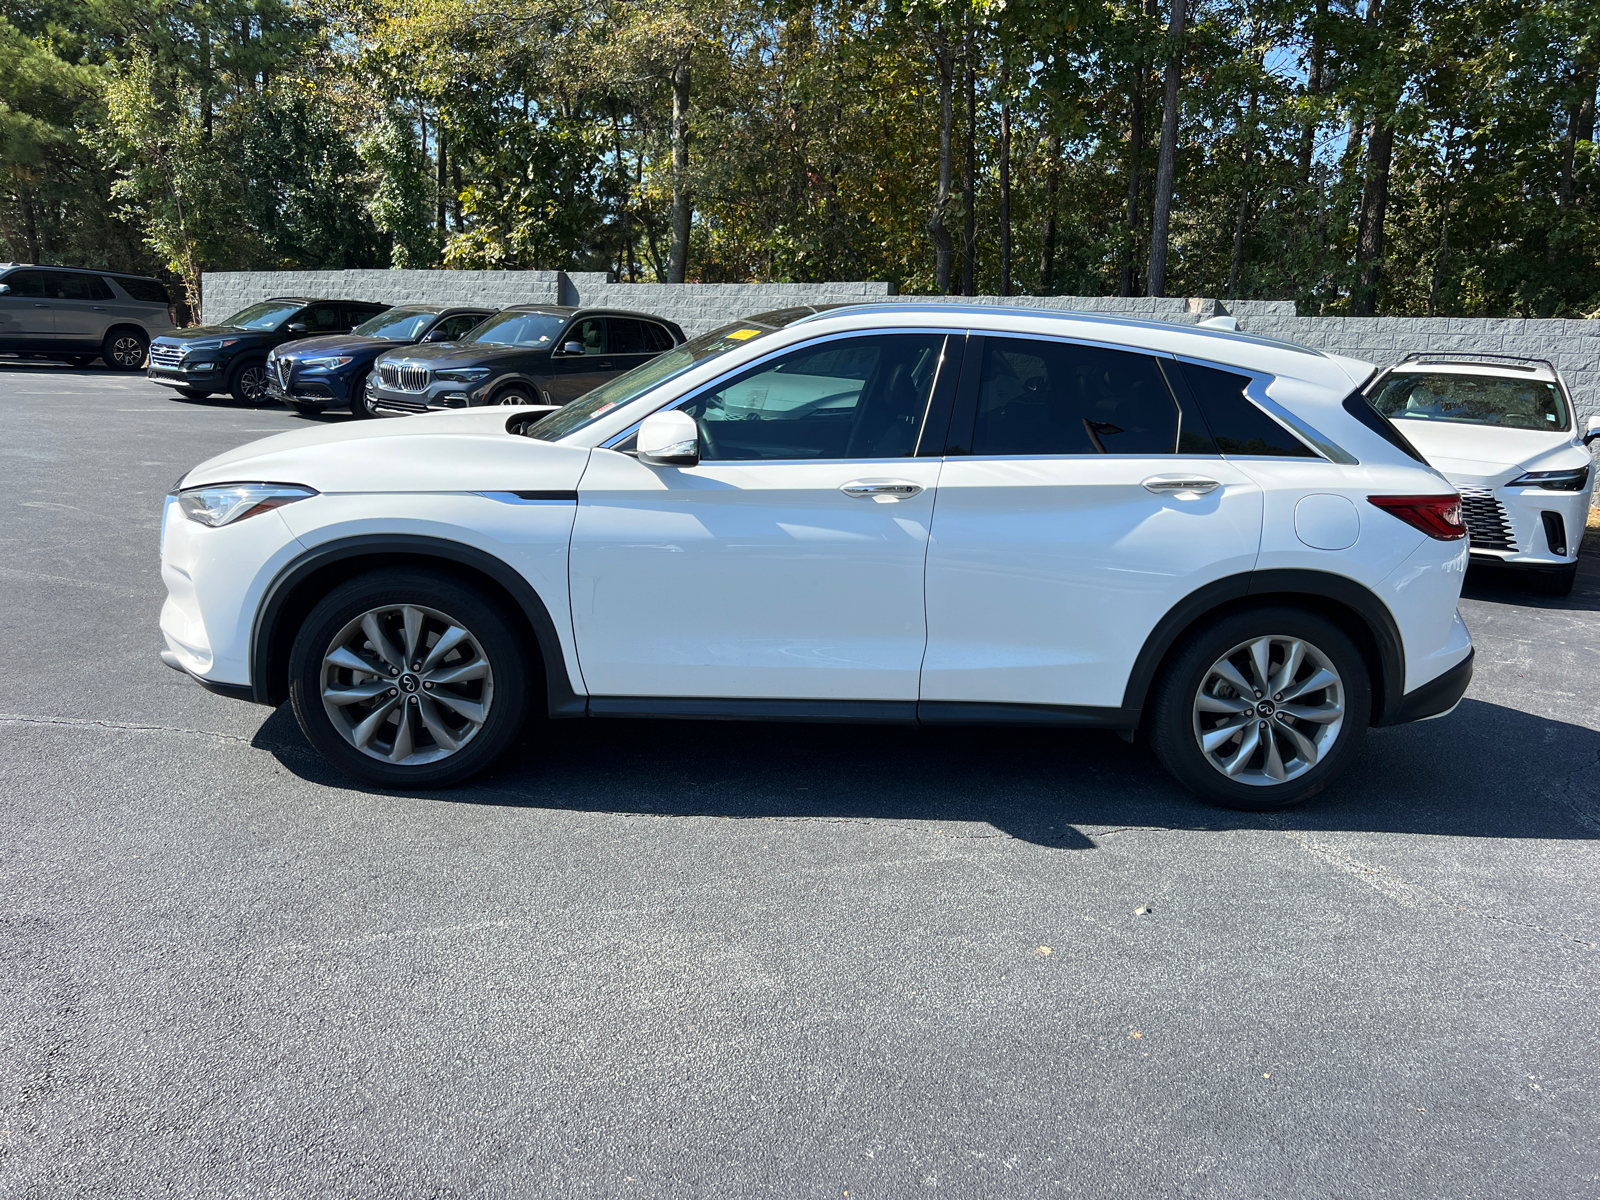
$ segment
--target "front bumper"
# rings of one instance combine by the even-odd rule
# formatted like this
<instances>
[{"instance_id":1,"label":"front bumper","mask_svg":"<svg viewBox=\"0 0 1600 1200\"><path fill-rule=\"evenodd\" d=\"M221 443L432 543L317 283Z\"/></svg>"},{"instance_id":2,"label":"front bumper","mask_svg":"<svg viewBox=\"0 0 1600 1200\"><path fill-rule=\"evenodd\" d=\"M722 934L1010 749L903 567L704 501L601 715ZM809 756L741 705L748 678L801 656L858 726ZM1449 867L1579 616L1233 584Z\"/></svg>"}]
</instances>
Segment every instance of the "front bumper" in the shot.
<instances>
[{"instance_id":1,"label":"front bumper","mask_svg":"<svg viewBox=\"0 0 1600 1200\"><path fill-rule=\"evenodd\" d=\"M372 411L383 416L406 416L429 412L448 411L485 405L488 391L487 386L446 383L433 385L423 392L403 392L372 385L367 391Z\"/></svg>"},{"instance_id":2,"label":"front bumper","mask_svg":"<svg viewBox=\"0 0 1600 1200\"><path fill-rule=\"evenodd\" d=\"M1530 487L1494 486L1487 481L1453 480L1463 496L1463 514L1469 527L1471 562L1536 571L1566 567L1576 560L1584 534L1593 491L1593 482L1581 492L1563 492Z\"/></svg>"},{"instance_id":3,"label":"front bumper","mask_svg":"<svg viewBox=\"0 0 1600 1200\"><path fill-rule=\"evenodd\" d=\"M217 364L208 364L202 370L183 365L172 367L159 367L153 364L147 367L147 379L151 382L175 388L199 389L204 388L212 390L220 389L221 369Z\"/></svg>"}]
</instances>

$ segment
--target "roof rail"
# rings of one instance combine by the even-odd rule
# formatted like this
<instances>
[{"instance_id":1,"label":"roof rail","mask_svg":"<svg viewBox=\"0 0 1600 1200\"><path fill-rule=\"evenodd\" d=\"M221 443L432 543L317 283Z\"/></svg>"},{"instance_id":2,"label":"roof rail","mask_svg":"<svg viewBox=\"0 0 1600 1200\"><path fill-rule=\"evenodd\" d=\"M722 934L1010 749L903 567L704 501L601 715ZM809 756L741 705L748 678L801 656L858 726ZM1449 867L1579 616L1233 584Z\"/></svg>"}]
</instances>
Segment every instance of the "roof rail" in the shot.
<instances>
[{"instance_id":1,"label":"roof rail","mask_svg":"<svg viewBox=\"0 0 1600 1200\"><path fill-rule=\"evenodd\" d=\"M1553 363L1545 359L1485 352L1420 351L1407 354L1397 366L1413 362L1437 362L1441 363L1486 361L1493 365L1502 365L1518 369L1533 370L1537 365L1547 368L1554 374L1558 373Z\"/></svg>"}]
</instances>

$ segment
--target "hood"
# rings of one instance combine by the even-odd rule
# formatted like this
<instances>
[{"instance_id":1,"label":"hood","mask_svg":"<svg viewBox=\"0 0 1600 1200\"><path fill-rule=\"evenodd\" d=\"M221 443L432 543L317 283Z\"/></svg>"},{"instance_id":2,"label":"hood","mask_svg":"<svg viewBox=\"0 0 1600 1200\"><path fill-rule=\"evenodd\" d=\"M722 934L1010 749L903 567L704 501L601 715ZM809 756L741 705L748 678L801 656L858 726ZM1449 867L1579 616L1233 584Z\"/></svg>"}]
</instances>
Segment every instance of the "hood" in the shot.
<instances>
[{"instance_id":1,"label":"hood","mask_svg":"<svg viewBox=\"0 0 1600 1200\"><path fill-rule=\"evenodd\" d=\"M312 355L376 353L402 344L389 339L342 334L300 339L279 347L274 353L280 359L296 359Z\"/></svg>"},{"instance_id":2,"label":"hood","mask_svg":"<svg viewBox=\"0 0 1600 1200\"><path fill-rule=\"evenodd\" d=\"M1572 432L1529 430L1484 425L1399 418L1393 423L1435 467L1452 479L1459 475L1482 479L1498 476L1513 470L1542 469L1533 465L1562 451L1574 449ZM1588 456L1579 450L1578 456L1585 461Z\"/></svg>"},{"instance_id":3,"label":"hood","mask_svg":"<svg viewBox=\"0 0 1600 1200\"><path fill-rule=\"evenodd\" d=\"M575 489L591 451L586 447L568 447L507 433L506 421L516 410L496 406L304 429L251 442L201 463L180 481L183 487L234 482L296 483L327 493L372 492L465 492Z\"/></svg>"},{"instance_id":4,"label":"hood","mask_svg":"<svg viewBox=\"0 0 1600 1200\"><path fill-rule=\"evenodd\" d=\"M443 365L453 362L476 365L491 365L503 358L524 357L531 353L548 353L535 347L499 346L475 343L443 342L409 346L395 351L392 357L394 361L426 362L431 365Z\"/></svg>"},{"instance_id":5,"label":"hood","mask_svg":"<svg viewBox=\"0 0 1600 1200\"><path fill-rule=\"evenodd\" d=\"M253 336L266 331L248 330L238 326L222 325L201 325L183 328L162 336L164 340L174 340L189 341L219 336Z\"/></svg>"}]
</instances>

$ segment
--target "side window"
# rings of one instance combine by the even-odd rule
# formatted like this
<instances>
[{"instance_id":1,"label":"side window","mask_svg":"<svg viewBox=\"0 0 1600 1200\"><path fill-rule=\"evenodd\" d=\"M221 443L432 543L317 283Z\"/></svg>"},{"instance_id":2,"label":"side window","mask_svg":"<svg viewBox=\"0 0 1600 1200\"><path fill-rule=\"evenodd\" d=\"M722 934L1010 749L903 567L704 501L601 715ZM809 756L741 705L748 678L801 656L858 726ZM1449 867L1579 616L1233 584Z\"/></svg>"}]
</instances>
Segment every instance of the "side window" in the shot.
<instances>
[{"instance_id":1,"label":"side window","mask_svg":"<svg viewBox=\"0 0 1600 1200\"><path fill-rule=\"evenodd\" d=\"M1248 399L1244 392L1250 381L1249 377L1218 369L1181 362L1180 370L1214 437L1219 451L1225 455L1317 458L1318 456Z\"/></svg>"},{"instance_id":2,"label":"side window","mask_svg":"<svg viewBox=\"0 0 1600 1200\"><path fill-rule=\"evenodd\" d=\"M653 322L643 322L648 352L657 353L671 349L676 343L672 335L665 327Z\"/></svg>"},{"instance_id":3,"label":"side window","mask_svg":"<svg viewBox=\"0 0 1600 1200\"><path fill-rule=\"evenodd\" d=\"M295 320L306 324L308 334L337 331L348 326L341 326L339 308L333 305L315 305L304 310Z\"/></svg>"},{"instance_id":4,"label":"side window","mask_svg":"<svg viewBox=\"0 0 1600 1200\"><path fill-rule=\"evenodd\" d=\"M88 276L91 299L97 301L106 301L115 299L115 294L105 279L99 276Z\"/></svg>"},{"instance_id":5,"label":"side window","mask_svg":"<svg viewBox=\"0 0 1600 1200\"><path fill-rule=\"evenodd\" d=\"M9 286L9 295L21 297L45 298L45 286L44 273L37 271L18 271L7 276L2 280Z\"/></svg>"},{"instance_id":6,"label":"side window","mask_svg":"<svg viewBox=\"0 0 1600 1200\"><path fill-rule=\"evenodd\" d=\"M86 275L66 273L52 273L47 276L48 289L55 299L81 301L87 301L91 299L90 277Z\"/></svg>"},{"instance_id":7,"label":"side window","mask_svg":"<svg viewBox=\"0 0 1600 1200\"><path fill-rule=\"evenodd\" d=\"M163 286L153 279L122 278L116 281L125 293L134 300L139 302L166 305L171 302Z\"/></svg>"},{"instance_id":8,"label":"side window","mask_svg":"<svg viewBox=\"0 0 1600 1200\"><path fill-rule=\"evenodd\" d=\"M638 320L612 317L607 319L610 353L620 355L643 354L652 352L652 348L646 338L645 323Z\"/></svg>"},{"instance_id":9,"label":"side window","mask_svg":"<svg viewBox=\"0 0 1600 1200\"><path fill-rule=\"evenodd\" d=\"M484 320L487 314L458 314L446 319L440 326L444 334L444 340L456 340L462 336Z\"/></svg>"},{"instance_id":10,"label":"side window","mask_svg":"<svg viewBox=\"0 0 1600 1200\"><path fill-rule=\"evenodd\" d=\"M388 309L372 305L351 306L342 312L340 328L347 330L359 325Z\"/></svg>"},{"instance_id":11,"label":"side window","mask_svg":"<svg viewBox=\"0 0 1600 1200\"><path fill-rule=\"evenodd\" d=\"M982 455L1172 454L1178 447L1179 410L1156 360L1150 356L1105 348L1029 339L987 338L980 382L972 454Z\"/></svg>"},{"instance_id":12,"label":"side window","mask_svg":"<svg viewBox=\"0 0 1600 1200\"><path fill-rule=\"evenodd\" d=\"M702 461L887 458L911 456L938 366L944 339L942 335L890 334L831 341L789 352L690 401L682 409L696 419L701 432Z\"/></svg>"},{"instance_id":13,"label":"side window","mask_svg":"<svg viewBox=\"0 0 1600 1200\"><path fill-rule=\"evenodd\" d=\"M563 347L574 342L579 343L583 348L581 352L586 356L604 355L607 351L606 322L605 318L586 318L571 325L562 336L561 340Z\"/></svg>"}]
</instances>

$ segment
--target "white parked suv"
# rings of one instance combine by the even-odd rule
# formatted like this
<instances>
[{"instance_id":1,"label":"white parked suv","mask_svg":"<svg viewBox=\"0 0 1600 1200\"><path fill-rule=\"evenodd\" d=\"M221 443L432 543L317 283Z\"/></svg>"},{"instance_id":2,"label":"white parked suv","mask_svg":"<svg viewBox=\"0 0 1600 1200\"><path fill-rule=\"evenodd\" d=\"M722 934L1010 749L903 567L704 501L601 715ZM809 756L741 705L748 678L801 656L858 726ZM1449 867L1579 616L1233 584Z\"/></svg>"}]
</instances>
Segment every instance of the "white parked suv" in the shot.
<instances>
[{"instance_id":1,"label":"white parked suv","mask_svg":"<svg viewBox=\"0 0 1600 1200\"><path fill-rule=\"evenodd\" d=\"M1473 560L1523 570L1547 591L1564 596L1572 591L1594 487L1589 444L1600 438L1600 416L1591 417L1580 432L1566 384L1550 362L1509 356L1446 353L1413 355L1376 377L1368 389L1372 401L1461 493Z\"/></svg>"},{"instance_id":2,"label":"white parked suv","mask_svg":"<svg viewBox=\"0 0 1600 1200\"><path fill-rule=\"evenodd\" d=\"M1456 608L1468 552L1456 491L1408 447L1358 391L1372 368L1292 344L1204 328L995 307L895 304L767 314L684 343L562 409L488 408L279 434L212 459L185 475L168 500L162 528L164 660L214 690L274 705L290 700L308 739L343 772L383 785L412 789L453 784L488 766L514 739L532 707L557 718L613 716L1047 725L1137 733L1183 783L1224 806L1273 810L1314 795L1350 763L1368 727L1447 714L1471 679L1472 643Z\"/></svg>"}]
</instances>

